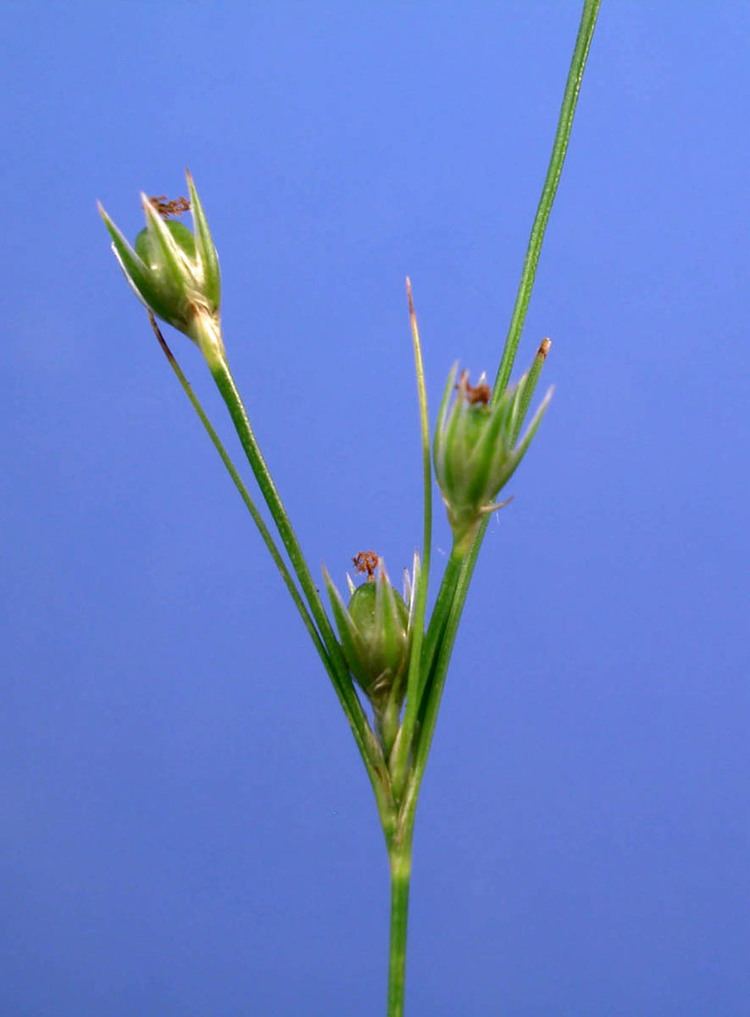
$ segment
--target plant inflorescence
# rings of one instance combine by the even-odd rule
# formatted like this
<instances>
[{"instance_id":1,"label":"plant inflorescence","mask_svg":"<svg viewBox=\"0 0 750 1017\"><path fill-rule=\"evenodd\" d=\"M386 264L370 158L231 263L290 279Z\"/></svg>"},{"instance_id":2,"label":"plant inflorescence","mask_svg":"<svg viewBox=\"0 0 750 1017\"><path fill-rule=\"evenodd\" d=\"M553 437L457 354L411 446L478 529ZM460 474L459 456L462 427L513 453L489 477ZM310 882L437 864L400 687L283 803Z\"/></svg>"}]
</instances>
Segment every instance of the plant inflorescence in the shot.
<instances>
[{"instance_id":1,"label":"plant inflorescence","mask_svg":"<svg viewBox=\"0 0 750 1017\"><path fill-rule=\"evenodd\" d=\"M550 349L550 339L542 340L525 374L510 384L545 230L560 176L600 0L585 0L546 179L533 225L512 317L495 382L491 387L483 374L475 384L456 365L448 376L433 436L430 431L420 336L410 280L406 281L410 330L416 371L421 438L423 489L423 542L404 578L403 593L394 588L382 559L372 550L359 551L352 560L360 585L348 576L345 598L325 571L324 579L331 612L329 616L257 439L229 363L221 323L221 286L218 256L198 192L188 173L188 198L141 197L146 223L132 246L100 205L100 211L125 277L146 308L153 332L224 464L278 570L334 688L350 726L373 789L391 866L391 937L388 997L388 1017L403 1015L407 915L413 832L417 803L462 610L489 516L509 501L498 499L528 450L549 404L551 389L531 414L536 388ZM169 324L197 344L224 401L276 531L269 526L168 345L157 319ZM453 535L453 544L429 618L427 608L431 563L433 469ZM191 210L192 230L175 217Z\"/></svg>"}]
</instances>

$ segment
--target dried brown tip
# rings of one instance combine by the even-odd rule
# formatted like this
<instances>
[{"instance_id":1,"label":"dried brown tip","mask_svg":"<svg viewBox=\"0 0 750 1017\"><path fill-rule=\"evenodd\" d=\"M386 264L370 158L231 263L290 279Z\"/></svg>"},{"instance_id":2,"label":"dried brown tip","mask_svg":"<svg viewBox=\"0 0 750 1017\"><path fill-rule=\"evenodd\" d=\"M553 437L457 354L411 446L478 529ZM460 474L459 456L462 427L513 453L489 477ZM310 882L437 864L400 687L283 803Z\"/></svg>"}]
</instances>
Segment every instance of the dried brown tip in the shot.
<instances>
[{"instance_id":1,"label":"dried brown tip","mask_svg":"<svg viewBox=\"0 0 750 1017\"><path fill-rule=\"evenodd\" d=\"M159 196L150 196L149 200L152 205L161 216L166 219L172 216L179 215L190 210L190 200L184 197L179 197L175 199L169 199L164 195Z\"/></svg>"},{"instance_id":2,"label":"dried brown tip","mask_svg":"<svg viewBox=\"0 0 750 1017\"><path fill-rule=\"evenodd\" d=\"M461 375L456 387L470 405L480 404L485 405L489 403L491 399L491 389L487 382L481 381L475 386L470 384L468 371L464 370Z\"/></svg>"},{"instance_id":3,"label":"dried brown tip","mask_svg":"<svg viewBox=\"0 0 750 1017\"><path fill-rule=\"evenodd\" d=\"M552 343L550 338L544 338L541 343L537 353L537 356L543 359L546 359L549 353Z\"/></svg>"},{"instance_id":4,"label":"dried brown tip","mask_svg":"<svg viewBox=\"0 0 750 1017\"><path fill-rule=\"evenodd\" d=\"M415 317L415 309L413 299L412 284L409 276L406 276L405 282L408 304L409 315L413 318Z\"/></svg>"},{"instance_id":5,"label":"dried brown tip","mask_svg":"<svg viewBox=\"0 0 750 1017\"><path fill-rule=\"evenodd\" d=\"M369 550L358 552L352 559L353 565L358 572L367 575L368 580L372 580L380 562L380 559L376 552Z\"/></svg>"}]
</instances>

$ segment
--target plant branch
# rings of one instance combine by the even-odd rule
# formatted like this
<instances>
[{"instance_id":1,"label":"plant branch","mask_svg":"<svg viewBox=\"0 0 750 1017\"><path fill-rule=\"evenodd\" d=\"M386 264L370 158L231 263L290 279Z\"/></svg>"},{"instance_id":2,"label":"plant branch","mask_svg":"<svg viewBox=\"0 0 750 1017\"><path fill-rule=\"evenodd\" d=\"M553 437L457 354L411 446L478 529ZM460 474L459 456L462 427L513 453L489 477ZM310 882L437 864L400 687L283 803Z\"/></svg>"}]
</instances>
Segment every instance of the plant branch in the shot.
<instances>
[{"instance_id":1,"label":"plant branch","mask_svg":"<svg viewBox=\"0 0 750 1017\"><path fill-rule=\"evenodd\" d=\"M559 182L572 129L577 102L601 0L585 0L565 88L547 171L531 232L510 324L493 391L493 401L498 401L508 383L527 313L546 230ZM413 827L418 796L429 753L448 667L458 627L478 555L490 519L487 515L482 521L467 553L455 562L456 547L449 564L451 583L444 576L445 600L451 604L446 612L445 604L440 607L446 619L443 627L427 637L427 647L433 652L433 663L428 673L424 702L424 713L412 773L400 811L399 825L410 831ZM535 383L548 348L542 343L532 368Z\"/></svg>"},{"instance_id":2,"label":"plant branch","mask_svg":"<svg viewBox=\"0 0 750 1017\"><path fill-rule=\"evenodd\" d=\"M400 796L406 776L418 712L421 681L422 648L431 557L432 505L432 484L428 406L421 344L410 279L406 278L406 287L418 393L422 452L423 482L423 530L422 557L418 575L414 577L415 584L410 657L404 718L395 743L390 766L395 798Z\"/></svg>"},{"instance_id":3,"label":"plant branch","mask_svg":"<svg viewBox=\"0 0 750 1017\"><path fill-rule=\"evenodd\" d=\"M330 668L330 660L312 618L284 561L271 533L262 517L231 459L167 342L152 313L147 311L149 322L157 340L172 370L201 422L254 522L266 547L270 554L279 572L326 669Z\"/></svg>"},{"instance_id":4,"label":"plant branch","mask_svg":"<svg viewBox=\"0 0 750 1017\"><path fill-rule=\"evenodd\" d=\"M508 383L524 326L546 230L562 172L569 142L584 72L600 6L602 0L585 0L560 110L550 158L528 244L514 307L493 391L493 401L498 400Z\"/></svg>"},{"instance_id":5,"label":"plant branch","mask_svg":"<svg viewBox=\"0 0 750 1017\"><path fill-rule=\"evenodd\" d=\"M347 672L345 682L335 667L274 539L219 437L163 335L152 313L148 312L149 323L169 364L220 457L261 535L262 539L276 566L299 613L329 677L349 723L373 788L387 843L390 843L395 820L395 810L390 788L390 780L385 762L365 716Z\"/></svg>"}]
</instances>

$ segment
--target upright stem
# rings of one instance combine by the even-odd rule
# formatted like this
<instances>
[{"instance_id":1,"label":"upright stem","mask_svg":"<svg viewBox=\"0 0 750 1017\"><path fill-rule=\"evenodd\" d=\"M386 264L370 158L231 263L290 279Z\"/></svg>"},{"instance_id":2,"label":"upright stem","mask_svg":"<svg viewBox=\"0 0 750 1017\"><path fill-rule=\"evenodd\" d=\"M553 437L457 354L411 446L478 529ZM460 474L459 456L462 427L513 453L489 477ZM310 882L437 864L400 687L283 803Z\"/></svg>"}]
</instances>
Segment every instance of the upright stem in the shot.
<instances>
[{"instance_id":1,"label":"upright stem","mask_svg":"<svg viewBox=\"0 0 750 1017\"><path fill-rule=\"evenodd\" d=\"M581 85L601 0L585 0L565 88L548 167L531 231L510 325L493 392L493 400L499 399L508 381L524 325L548 222L561 175L571 133ZM478 554L488 523L488 516L481 524L472 544L457 555L455 547L451 562L455 569L446 599L452 594L452 602L445 608L439 635L434 638L435 646L439 642L439 658L431 676L433 684L429 691L425 717L415 764L411 787L407 792L405 809L413 810L426 763L452 647ZM547 353L548 345L542 343L531 371L535 381ZM428 633L428 646L432 644Z\"/></svg>"},{"instance_id":2,"label":"upright stem","mask_svg":"<svg viewBox=\"0 0 750 1017\"><path fill-rule=\"evenodd\" d=\"M333 685L340 703L349 723L373 789L387 845L389 844L395 828L395 805L391 792L387 766L379 746L368 724L345 666L343 672L334 656L323 642L321 636L267 527L240 476L199 401L162 334L151 312L147 314L153 331L171 367L208 434L254 521L269 552L283 579ZM238 393L236 406L229 406L244 449L248 452L247 443L248 433L254 444L255 440ZM298 575L300 575L299 560L303 563L308 583L312 581L293 532L289 523L285 538L285 547L290 534L298 558L289 552ZM319 599L311 604L313 610L320 605ZM224 396L226 391L216 380ZM316 620L320 626L320 615L316 614ZM274 486L268 474L268 485ZM237 392L232 386L229 392ZM261 458L263 468L268 472Z\"/></svg>"},{"instance_id":3,"label":"upright stem","mask_svg":"<svg viewBox=\"0 0 750 1017\"><path fill-rule=\"evenodd\" d=\"M585 0L560 110L551 153L536 213L532 226L514 307L493 391L493 399L498 400L508 383L525 322L547 226L556 195L568 147L584 72L600 6L602 0Z\"/></svg>"},{"instance_id":4,"label":"upright stem","mask_svg":"<svg viewBox=\"0 0 750 1017\"><path fill-rule=\"evenodd\" d=\"M271 513L318 628L335 671L342 701L354 730L368 755L373 747L366 742L365 730L368 726L366 717L354 689L347 666L333 632L305 558L257 441L238 389L225 357L221 355L209 360L209 369L228 409L243 448L256 478L258 485Z\"/></svg>"},{"instance_id":5,"label":"upright stem","mask_svg":"<svg viewBox=\"0 0 750 1017\"><path fill-rule=\"evenodd\" d=\"M209 361L209 368L227 407L260 489L278 529L282 541L304 592L332 659L346 672L342 657L297 538L259 446L235 381L225 357L221 356Z\"/></svg>"},{"instance_id":6,"label":"upright stem","mask_svg":"<svg viewBox=\"0 0 750 1017\"><path fill-rule=\"evenodd\" d=\"M412 769L401 805L397 831L404 831L404 855L396 851L395 836L391 846L391 944L388 1007L388 1017L403 1017L406 933L412 833L418 797L436 724L439 705L458 626L478 554L487 525L485 518L470 546L454 547L427 635L424 650L428 663L421 678L426 682L420 720L421 726ZM513 312L494 388L493 399L499 399L508 382L523 329L545 234L567 151L583 75L601 0L584 0L577 37L566 84L547 172L532 228ZM533 368L537 375L549 347L543 344Z\"/></svg>"},{"instance_id":7,"label":"upright stem","mask_svg":"<svg viewBox=\"0 0 750 1017\"><path fill-rule=\"evenodd\" d=\"M431 694L426 691L431 678L436 652L441 641L465 555L454 543L448 562L446 566L430 620L423 651L419 706L420 710L424 707L424 702Z\"/></svg>"},{"instance_id":8,"label":"upright stem","mask_svg":"<svg viewBox=\"0 0 750 1017\"><path fill-rule=\"evenodd\" d=\"M411 870L411 831L405 843L393 843L390 853L391 903L389 969L387 1017L403 1017L405 997L406 957L408 910Z\"/></svg>"},{"instance_id":9,"label":"upright stem","mask_svg":"<svg viewBox=\"0 0 750 1017\"><path fill-rule=\"evenodd\" d=\"M330 672L332 665L320 638L318 631L271 534L231 459L167 342L153 314L149 311L148 316L151 327L168 363L201 422L248 510L279 572L326 669Z\"/></svg>"},{"instance_id":10,"label":"upright stem","mask_svg":"<svg viewBox=\"0 0 750 1017\"><path fill-rule=\"evenodd\" d=\"M559 115L550 159L530 235L510 324L493 391L493 400L499 400L508 382L524 326L546 230L556 195L572 130L580 90L599 11L601 0L585 0ZM442 659L438 670L447 670L455 636L478 556L490 520L487 516L481 524L471 547L463 562L455 587L447 634L441 646ZM538 350L532 370L537 378L549 348L545 340ZM420 774L415 772L417 786L414 793L418 793ZM431 727L437 718L434 714ZM443 679L438 682L441 687Z\"/></svg>"},{"instance_id":11,"label":"upright stem","mask_svg":"<svg viewBox=\"0 0 750 1017\"><path fill-rule=\"evenodd\" d=\"M432 505L432 483L428 405L421 344L410 279L406 277L406 285L416 373L419 407L422 454L423 489L423 534L422 557L418 573L415 560L414 587L411 624L413 630L407 679L407 692L403 720L395 741L392 754L389 758L395 800L400 797L407 777L409 762L417 719L422 678L422 650L431 559Z\"/></svg>"}]
</instances>

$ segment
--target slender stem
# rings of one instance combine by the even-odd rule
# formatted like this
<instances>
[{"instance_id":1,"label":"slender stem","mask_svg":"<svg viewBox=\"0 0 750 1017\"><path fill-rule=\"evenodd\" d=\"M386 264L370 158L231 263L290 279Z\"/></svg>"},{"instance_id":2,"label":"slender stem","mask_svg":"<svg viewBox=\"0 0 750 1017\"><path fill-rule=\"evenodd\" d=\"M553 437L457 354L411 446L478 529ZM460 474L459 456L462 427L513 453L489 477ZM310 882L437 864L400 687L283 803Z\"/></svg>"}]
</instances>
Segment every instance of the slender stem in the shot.
<instances>
[{"instance_id":1,"label":"slender stem","mask_svg":"<svg viewBox=\"0 0 750 1017\"><path fill-rule=\"evenodd\" d=\"M416 373L420 418L423 477L423 530L422 557L418 575L413 577L415 583L412 625L412 639L407 684L406 704L403 721L395 743L390 766L395 798L399 797L405 782L418 711L421 683L421 670L422 648L431 557L432 505L432 484L428 406L421 344L410 279L406 278L406 287Z\"/></svg>"},{"instance_id":2,"label":"slender stem","mask_svg":"<svg viewBox=\"0 0 750 1017\"><path fill-rule=\"evenodd\" d=\"M421 682L419 700L421 706L426 693L425 691L428 685L436 651L442 636L446 620L455 592L455 588L459 577L463 556L454 545L445 569L433 610L428 629L422 655Z\"/></svg>"},{"instance_id":3,"label":"slender stem","mask_svg":"<svg viewBox=\"0 0 750 1017\"><path fill-rule=\"evenodd\" d=\"M293 567L298 577L332 664L331 677L343 709L348 719L380 805L384 793L390 800L390 779L385 762L353 685L346 662L331 627L297 538L259 447L242 400L225 358L208 362L211 372L228 409L259 486L273 517Z\"/></svg>"},{"instance_id":4,"label":"slender stem","mask_svg":"<svg viewBox=\"0 0 750 1017\"><path fill-rule=\"evenodd\" d=\"M209 361L210 371L230 414L241 443L290 559L331 656L335 659L342 660L340 653L298 540L259 446L242 399L226 358L218 357Z\"/></svg>"},{"instance_id":5,"label":"slender stem","mask_svg":"<svg viewBox=\"0 0 750 1017\"><path fill-rule=\"evenodd\" d=\"M273 538L225 448L167 343L152 314L148 314L150 324L170 366L202 423L254 521L268 550L282 577L327 672L349 723L373 789L387 844L389 844L395 827L395 807L390 788L390 778L381 751L365 717L347 672L344 679L334 665L331 655L327 650Z\"/></svg>"},{"instance_id":6,"label":"slender stem","mask_svg":"<svg viewBox=\"0 0 750 1017\"><path fill-rule=\"evenodd\" d=\"M392 850L390 854L391 899L389 969L387 1008L387 1017L403 1017L405 1000L406 956L408 911L411 869L411 837L407 842Z\"/></svg>"},{"instance_id":7,"label":"slender stem","mask_svg":"<svg viewBox=\"0 0 750 1017\"><path fill-rule=\"evenodd\" d=\"M571 133L583 76L600 6L602 0L585 0L559 115L548 167L527 247L521 278L500 364L494 386L493 398L497 400L507 386L524 326L546 229L559 184Z\"/></svg>"},{"instance_id":8,"label":"slender stem","mask_svg":"<svg viewBox=\"0 0 750 1017\"><path fill-rule=\"evenodd\" d=\"M413 822L413 811L416 807L416 794L426 766L454 644L478 552L478 544L485 532L490 517L486 516L480 525L476 539L467 545L463 543L454 545L446 575L450 575L450 581L446 585L445 604L441 609L441 619L438 635L431 646L431 654L426 672L429 684L425 693L420 719L419 737L415 747L414 778L416 789L414 797L407 794L404 805L404 815ZM521 427L551 345L550 340L545 338L540 345L529 372L519 413L518 432ZM517 432L514 441L519 437Z\"/></svg>"},{"instance_id":9,"label":"slender stem","mask_svg":"<svg viewBox=\"0 0 750 1017\"><path fill-rule=\"evenodd\" d=\"M330 660L309 612L269 530L216 431L210 422L200 402L162 333L152 313L148 311L148 318L157 340L171 368L212 442L254 522L266 547L270 554L279 572L326 669L330 668Z\"/></svg>"},{"instance_id":10,"label":"slender stem","mask_svg":"<svg viewBox=\"0 0 750 1017\"><path fill-rule=\"evenodd\" d=\"M531 232L510 324L493 392L493 400L498 399L508 382L525 321L547 226L564 164L583 77L600 6L602 0L585 0L567 79L548 168ZM459 619L466 598L477 559L489 521L489 516L482 523L467 557L456 587L454 601ZM537 353L532 370L539 372L549 348L543 342Z\"/></svg>"},{"instance_id":11,"label":"slender stem","mask_svg":"<svg viewBox=\"0 0 750 1017\"><path fill-rule=\"evenodd\" d=\"M414 749L414 756L398 818L397 831L391 846L391 938L389 972L388 1017L402 1017L405 993L406 934L413 834L418 796L428 757L458 621L454 616L455 598L450 597L459 579L466 559L463 552L454 546L444 577L443 587L446 592L442 599L447 611L431 648L425 647L430 656L427 682ZM447 639L450 649L444 650Z\"/></svg>"},{"instance_id":12,"label":"slender stem","mask_svg":"<svg viewBox=\"0 0 750 1017\"><path fill-rule=\"evenodd\" d=\"M445 623L430 679L430 686L425 701L420 736L415 750L414 773L414 780L418 787L426 767L446 679L455 638L466 597L460 598L459 593L471 555L466 555L461 559L455 594Z\"/></svg>"},{"instance_id":13,"label":"slender stem","mask_svg":"<svg viewBox=\"0 0 750 1017\"><path fill-rule=\"evenodd\" d=\"M413 828L419 791L426 767L446 679L455 634L463 605L462 600L456 616L458 590L468 557L463 549L454 545L446 572L451 577L445 595L440 628L431 647L430 667L427 673L427 681L421 704L418 735L415 742L413 765L401 806L399 821L408 831Z\"/></svg>"},{"instance_id":14,"label":"slender stem","mask_svg":"<svg viewBox=\"0 0 750 1017\"><path fill-rule=\"evenodd\" d=\"M225 357L221 356L208 360L208 366L230 414L241 443L288 554L332 662L339 677L343 692L352 712L360 726L367 724L366 717L358 699L340 648L337 642L298 540L259 446L235 381Z\"/></svg>"},{"instance_id":15,"label":"slender stem","mask_svg":"<svg viewBox=\"0 0 750 1017\"><path fill-rule=\"evenodd\" d=\"M493 400L499 399L508 382L525 321L547 225L559 182L570 137L579 93L601 0L585 0L564 93L548 168L530 236L510 325L493 392ZM444 576L445 595L450 604L445 623L431 638L428 630L427 644L436 654L425 696L424 713L412 771L400 811L399 824L413 825L419 791L425 770L438 713L440 701L458 627L478 555L490 519L487 515L483 520L468 552L459 555L461 561L449 563L455 583L446 584ZM548 348L543 345L538 352L533 369L538 373Z\"/></svg>"}]
</instances>

